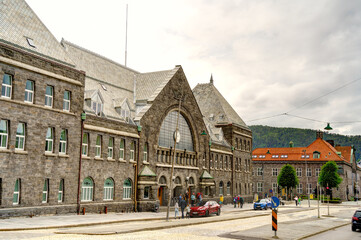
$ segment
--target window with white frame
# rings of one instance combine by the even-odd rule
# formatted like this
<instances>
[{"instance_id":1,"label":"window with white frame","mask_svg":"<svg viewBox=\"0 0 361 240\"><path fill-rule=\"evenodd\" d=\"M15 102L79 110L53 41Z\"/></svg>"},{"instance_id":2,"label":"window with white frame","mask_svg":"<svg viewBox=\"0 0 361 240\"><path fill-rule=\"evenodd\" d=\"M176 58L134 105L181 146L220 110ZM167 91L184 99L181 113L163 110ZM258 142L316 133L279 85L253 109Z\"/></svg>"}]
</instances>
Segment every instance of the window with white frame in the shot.
<instances>
[{"instance_id":1,"label":"window with white frame","mask_svg":"<svg viewBox=\"0 0 361 240\"><path fill-rule=\"evenodd\" d=\"M60 182L58 192L58 200L59 204L61 202L63 202L64 198L63 193L64 195L64 179L61 179Z\"/></svg>"},{"instance_id":2,"label":"window with white frame","mask_svg":"<svg viewBox=\"0 0 361 240\"><path fill-rule=\"evenodd\" d=\"M100 158L101 158L101 153L102 149L101 151L102 145L102 137L101 135L97 135L95 149L95 157Z\"/></svg>"},{"instance_id":3,"label":"window with white frame","mask_svg":"<svg viewBox=\"0 0 361 240\"><path fill-rule=\"evenodd\" d=\"M278 170L280 169L276 168L272 168L272 176L278 176Z\"/></svg>"},{"instance_id":4,"label":"window with white frame","mask_svg":"<svg viewBox=\"0 0 361 240\"><path fill-rule=\"evenodd\" d=\"M93 181L90 177L86 177L88 178L85 178L82 184L81 197L81 201L85 201L83 202L89 201L93 201L93 190L94 186Z\"/></svg>"},{"instance_id":5,"label":"window with white frame","mask_svg":"<svg viewBox=\"0 0 361 240\"><path fill-rule=\"evenodd\" d=\"M66 154L67 150L67 131L66 129L62 129L61 132L60 136L59 149L59 154Z\"/></svg>"},{"instance_id":6,"label":"window with white frame","mask_svg":"<svg viewBox=\"0 0 361 240\"><path fill-rule=\"evenodd\" d=\"M53 144L54 138L53 131L54 131L52 127L48 127L46 135L46 139L45 152L53 152Z\"/></svg>"},{"instance_id":7,"label":"window with white frame","mask_svg":"<svg viewBox=\"0 0 361 240\"><path fill-rule=\"evenodd\" d=\"M7 148L8 144L8 120L0 120L0 148Z\"/></svg>"},{"instance_id":8,"label":"window with white frame","mask_svg":"<svg viewBox=\"0 0 361 240\"><path fill-rule=\"evenodd\" d=\"M314 151L313 154L313 158L316 159L320 158L320 152L316 151Z\"/></svg>"},{"instance_id":9,"label":"window with white frame","mask_svg":"<svg viewBox=\"0 0 361 240\"><path fill-rule=\"evenodd\" d=\"M307 194L311 194L312 192L312 185L313 184L309 183L307 185Z\"/></svg>"},{"instance_id":10,"label":"window with white frame","mask_svg":"<svg viewBox=\"0 0 361 240\"><path fill-rule=\"evenodd\" d=\"M143 161L148 161L148 143L145 143L144 146L143 157Z\"/></svg>"},{"instance_id":11,"label":"window with white frame","mask_svg":"<svg viewBox=\"0 0 361 240\"><path fill-rule=\"evenodd\" d=\"M17 127L16 137L15 148L17 150L24 150L25 142L25 124L23 123L19 123Z\"/></svg>"},{"instance_id":12,"label":"window with white frame","mask_svg":"<svg viewBox=\"0 0 361 240\"><path fill-rule=\"evenodd\" d=\"M278 184L276 183L272 183L272 188L273 194L277 194L278 192Z\"/></svg>"},{"instance_id":13,"label":"window with white frame","mask_svg":"<svg viewBox=\"0 0 361 240\"><path fill-rule=\"evenodd\" d=\"M227 195L230 195L231 193L231 182L228 182L227 185Z\"/></svg>"},{"instance_id":14,"label":"window with white frame","mask_svg":"<svg viewBox=\"0 0 361 240\"><path fill-rule=\"evenodd\" d=\"M302 194L303 192L303 186L301 183L297 185L297 192L298 194Z\"/></svg>"},{"instance_id":15,"label":"window with white frame","mask_svg":"<svg viewBox=\"0 0 361 240\"><path fill-rule=\"evenodd\" d=\"M119 154L119 158L120 160L124 160L124 156L125 148L124 150L125 146L125 139L120 139L120 146L119 150L120 148Z\"/></svg>"},{"instance_id":16,"label":"window with white frame","mask_svg":"<svg viewBox=\"0 0 361 240\"><path fill-rule=\"evenodd\" d=\"M42 199L42 203L46 203L48 202L49 188L49 179L45 179L43 188Z\"/></svg>"},{"instance_id":17,"label":"window with white frame","mask_svg":"<svg viewBox=\"0 0 361 240\"><path fill-rule=\"evenodd\" d=\"M144 199L149 199L150 188L151 187L148 186L144 187Z\"/></svg>"},{"instance_id":18,"label":"window with white frame","mask_svg":"<svg viewBox=\"0 0 361 240\"><path fill-rule=\"evenodd\" d=\"M53 97L54 91L53 87L48 85L47 87L46 85L45 100L45 106L48 107L52 107L53 105Z\"/></svg>"},{"instance_id":19,"label":"window with white frame","mask_svg":"<svg viewBox=\"0 0 361 240\"><path fill-rule=\"evenodd\" d=\"M130 160L133 161L134 161L135 149L135 143L136 142L132 141L130 147Z\"/></svg>"},{"instance_id":20,"label":"window with white frame","mask_svg":"<svg viewBox=\"0 0 361 240\"><path fill-rule=\"evenodd\" d=\"M219 195L223 195L223 183L222 180L219 184Z\"/></svg>"},{"instance_id":21,"label":"window with white frame","mask_svg":"<svg viewBox=\"0 0 361 240\"><path fill-rule=\"evenodd\" d=\"M114 182L112 178L109 178L105 180L104 187L104 193L103 200L113 200L114 196Z\"/></svg>"},{"instance_id":22,"label":"window with white frame","mask_svg":"<svg viewBox=\"0 0 361 240\"><path fill-rule=\"evenodd\" d=\"M20 202L20 198L21 184L21 180L19 179L17 179L15 183L14 191L13 196L13 205L18 205Z\"/></svg>"},{"instance_id":23,"label":"window with white frame","mask_svg":"<svg viewBox=\"0 0 361 240\"><path fill-rule=\"evenodd\" d=\"M91 104L92 108L96 114L97 115L101 115L101 114L103 111L103 101L101 97L98 92L98 94L94 95L91 100Z\"/></svg>"},{"instance_id":24,"label":"window with white frame","mask_svg":"<svg viewBox=\"0 0 361 240\"><path fill-rule=\"evenodd\" d=\"M131 199L132 185L132 183L130 179L126 179L123 184L123 200L130 199Z\"/></svg>"},{"instance_id":25,"label":"window with white frame","mask_svg":"<svg viewBox=\"0 0 361 240\"><path fill-rule=\"evenodd\" d=\"M297 168L296 171L297 177L301 177L302 175L302 168Z\"/></svg>"},{"instance_id":26,"label":"window with white frame","mask_svg":"<svg viewBox=\"0 0 361 240\"><path fill-rule=\"evenodd\" d=\"M315 175L317 178L320 174L321 169L320 168L316 168L315 171Z\"/></svg>"},{"instance_id":27,"label":"window with white frame","mask_svg":"<svg viewBox=\"0 0 361 240\"><path fill-rule=\"evenodd\" d=\"M88 133L84 133L83 135L82 144L82 156L87 156L88 154Z\"/></svg>"},{"instance_id":28,"label":"window with white frame","mask_svg":"<svg viewBox=\"0 0 361 240\"><path fill-rule=\"evenodd\" d=\"M29 103L33 103L34 97L34 81L28 80L26 81L25 94L24 101Z\"/></svg>"},{"instance_id":29,"label":"window with white frame","mask_svg":"<svg viewBox=\"0 0 361 240\"><path fill-rule=\"evenodd\" d=\"M262 182L258 182L257 185L257 192L259 192L259 193L263 192L263 183Z\"/></svg>"},{"instance_id":30,"label":"window with white frame","mask_svg":"<svg viewBox=\"0 0 361 240\"><path fill-rule=\"evenodd\" d=\"M12 76L8 74L4 74L3 79L2 85L1 96L7 98L11 98L12 90L12 86L13 78Z\"/></svg>"},{"instance_id":31,"label":"window with white frame","mask_svg":"<svg viewBox=\"0 0 361 240\"><path fill-rule=\"evenodd\" d=\"M66 111L70 111L70 96L71 98L70 94L71 95L70 91L65 90L64 92L63 103L63 110Z\"/></svg>"},{"instance_id":32,"label":"window with white frame","mask_svg":"<svg viewBox=\"0 0 361 240\"><path fill-rule=\"evenodd\" d=\"M312 175L312 171L311 168L307 168L306 172L306 176L309 177L313 176Z\"/></svg>"},{"instance_id":33,"label":"window with white frame","mask_svg":"<svg viewBox=\"0 0 361 240\"><path fill-rule=\"evenodd\" d=\"M113 137L109 137L108 150L108 159L113 159L113 151L114 139Z\"/></svg>"},{"instance_id":34,"label":"window with white frame","mask_svg":"<svg viewBox=\"0 0 361 240\"><path fill-rule=\"evenodd\" d=\"M263 176L263 168L257 168L257 176Z\"/></svg>"}]
</instances>

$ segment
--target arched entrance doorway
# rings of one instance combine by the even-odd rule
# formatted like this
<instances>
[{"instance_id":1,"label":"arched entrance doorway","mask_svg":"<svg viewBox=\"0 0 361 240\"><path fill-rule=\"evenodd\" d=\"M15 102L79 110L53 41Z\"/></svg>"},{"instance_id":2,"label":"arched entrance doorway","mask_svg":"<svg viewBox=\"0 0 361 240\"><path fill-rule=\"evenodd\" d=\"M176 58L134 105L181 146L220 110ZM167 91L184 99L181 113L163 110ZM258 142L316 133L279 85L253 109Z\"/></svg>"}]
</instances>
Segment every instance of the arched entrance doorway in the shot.
<instances>
[{"instance_id":1,"label":"arched entrance doorway","mask_svg":"<svg viewBox=\"0 0 361 240\"><path fill-rule=\"evenodd\" d=\"M161 176L159 180L159 186L158 190L157 197L160 203L160 206L167 206L166 193L166 178L163 176Z\"/></svg>"},{"instance_id":2,"label":"arched entrance doorway","mask_svg":"<svg viewBox=\"0 0 361 240\"><path fill-rule=\"evenodd\" d=\"M182 186L180 177L176 177L174 181L174 187L175 185L173 192L173 196L174 198L178 198L180 195L181 193L182 195Z\"/></svg>"}]
</instances>

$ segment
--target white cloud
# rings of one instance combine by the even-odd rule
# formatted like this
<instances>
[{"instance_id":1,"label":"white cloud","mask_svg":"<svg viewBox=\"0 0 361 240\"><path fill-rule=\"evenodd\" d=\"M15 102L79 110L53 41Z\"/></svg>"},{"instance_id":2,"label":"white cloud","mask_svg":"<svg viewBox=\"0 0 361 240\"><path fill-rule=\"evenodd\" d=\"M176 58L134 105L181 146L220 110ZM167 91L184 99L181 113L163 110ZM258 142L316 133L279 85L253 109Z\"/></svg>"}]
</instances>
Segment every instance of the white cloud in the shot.
<instances>
[{"instance_id":1,"label":"white cloud","mask_svg":"<svg viewBox=\"0 0 361 240\"><path fill-rule=\"evenodd\" d=\"M238 1L190 1L137 1L129 1L128 48L128 66L143 72L170 69L175 65L181 64L192 87L201 82L208 82L212 72L215 85L248 124L260 124L278 126L322 129L326 124L284 116L263 121L247 122L249 120L286 112L315 98L323 95L350 81L361 78L361 48L361 2L356 0L344 1L333 0L313 1L254 1L250 0ZM26 0L58 39L62 37L68 40L124 64L125 26L125 1L65 0L57 1ZM360 100L361 80L353 84L310 104L291 112L298 116L331 122L361 120L358 113L361 109ZM334 132L348 134L361 134L361 123L335 124Z\"/></svg>"}]
</instances>

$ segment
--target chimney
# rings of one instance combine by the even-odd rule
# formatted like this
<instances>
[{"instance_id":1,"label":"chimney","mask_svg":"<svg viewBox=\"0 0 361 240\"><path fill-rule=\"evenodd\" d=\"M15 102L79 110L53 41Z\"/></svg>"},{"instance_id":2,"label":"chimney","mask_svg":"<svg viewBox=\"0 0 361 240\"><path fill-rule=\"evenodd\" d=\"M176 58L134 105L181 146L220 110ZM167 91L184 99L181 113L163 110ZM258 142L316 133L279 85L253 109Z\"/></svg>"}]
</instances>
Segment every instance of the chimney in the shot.
<instances>
[{"instance_id":1,"label":"chimney","mask_svg":"<svg viewBox=\"0 0 361 240\"><path fill-rule=\"evenodd\" d=\"M294 147L294 145L293 141L290 141L289 143L289 147L292 148Z\"/></svg>"},{"instance_id":2,"label":"chimney","mask_svg":"<svg viewBox=\"0 0 361 240\"><path fill-rule=\"evenodd\" d=\"M319 130L316 132L316 139L323 139L323 132Z\"/></svg>"}]
</instances>

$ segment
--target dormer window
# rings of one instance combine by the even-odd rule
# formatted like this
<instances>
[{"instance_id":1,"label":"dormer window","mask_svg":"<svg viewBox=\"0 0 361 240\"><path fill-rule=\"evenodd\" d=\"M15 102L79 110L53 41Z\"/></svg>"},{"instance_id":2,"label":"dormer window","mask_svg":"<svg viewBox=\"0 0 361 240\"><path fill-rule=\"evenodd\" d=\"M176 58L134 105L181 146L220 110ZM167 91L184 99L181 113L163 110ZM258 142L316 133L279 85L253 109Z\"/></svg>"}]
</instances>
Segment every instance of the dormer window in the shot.
<instances>
[{"instance_id":1,"label":"dormer window","mask_svg":"<svg viewBox=\"0 0 361 240\"><path fill-rule=\"evenodd\" d=\"M96 115L100 116L101 115L103 111L103 107L104 105L103 101L100 95L98 94L94 95L91 99L91 105L93 110L96 114Z\"/></svg>"},{"instance_id":2,"label":"dormer window","mask_svg":"<svg viewBox=\"0 0 361 240\"><path fill-rule=\"evenodd\" d=\"M314 152L313 153L313 158L315 159L319 159L320 157L320 152L316 151Z\"/></svg>"},{"instance_id":3,"label":"dormer window","mask_svg":"<svg viewBox=\"0 0 361 240\"><path fill-rule=\"evenodd\" d=\"M210 121L214 121L214 114L210 114L209 119Z\"/></svg>"}]
</instances>

